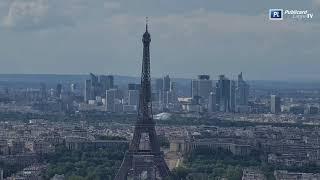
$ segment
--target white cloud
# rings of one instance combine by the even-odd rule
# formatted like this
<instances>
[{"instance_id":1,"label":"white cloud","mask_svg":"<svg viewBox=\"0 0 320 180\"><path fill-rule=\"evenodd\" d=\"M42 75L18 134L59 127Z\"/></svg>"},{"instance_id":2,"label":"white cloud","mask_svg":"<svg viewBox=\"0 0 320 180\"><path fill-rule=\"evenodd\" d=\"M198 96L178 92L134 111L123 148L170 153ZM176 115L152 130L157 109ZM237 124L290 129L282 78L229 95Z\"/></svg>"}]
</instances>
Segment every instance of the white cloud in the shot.
<instances>
[{"instance_id":1,"label":"white cloud","mask_svg":"<svg viewBox=\"0 0 320 180\"><path fill-rule=\"evenodd\" d=\"M9 7L8 14L4 18L3 22L3 26L7 28L18 29L30 29L47 28L53 26L68 25L72 24L70 20L64 17L57 12L55 8L51 7L48 0L14 0Z\"/></svg>"},{"instance_id":2,"label":"white cloud","mask_svg":"<svg viewBox=\"0 0 320 180\"><path fill-rule=\"evenodd\" d=\"M23 24L23 26L34 25L40 24L47 15L48 13L48 4L46 0L37 0L33 1L14 1L10 6L8 15L5 17L4 22L4 26L7 27L14 27L18 25Z\"/></svg>"}]
</instances>

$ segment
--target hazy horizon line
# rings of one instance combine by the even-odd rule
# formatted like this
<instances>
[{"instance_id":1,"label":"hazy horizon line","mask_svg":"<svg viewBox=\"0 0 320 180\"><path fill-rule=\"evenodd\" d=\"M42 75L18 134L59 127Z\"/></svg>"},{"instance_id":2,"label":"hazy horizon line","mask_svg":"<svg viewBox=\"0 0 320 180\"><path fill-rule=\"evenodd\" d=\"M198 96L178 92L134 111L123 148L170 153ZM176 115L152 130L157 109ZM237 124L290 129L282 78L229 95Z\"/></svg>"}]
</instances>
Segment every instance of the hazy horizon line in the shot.
<instances>
[{"instance_id":1,"label":"hazy horizon line","mask_svg":"<svg viewBox=\"0 0 320 180\"><path fill-rule=\"evenodd\" d=\"M140 76L136 75L116 74L111 73L107 73L103 74L99 73L87 72L89 73L0 73L0 76L4 76L2 75L8 76L12 75L12 76L16 75L21 76L33 76L31 75L38 76L87 76L91 73L95 74L96 75L110 75L122 77L135 78L140 78ZM294 78L286 79L257 79L243 78L247 81L269 81L288 82L300 82L319 81L320 83L320 78L305 79L305 78L298 79ZM197 79L197 77L176 77L169 74L165 74L168 75L169 75L171 79L181 79L188 80ZM214 80L218 80L218 78L219 75L215 76L211 76L210 74L210 79L216 81ZM151 77L152 79L164 77L165 75L162 76L157 76ZM232 78L228 78L232 80L234 79ZM213 77L217 77L217 78L211 78Z\"/></svg>"}]
</instances>

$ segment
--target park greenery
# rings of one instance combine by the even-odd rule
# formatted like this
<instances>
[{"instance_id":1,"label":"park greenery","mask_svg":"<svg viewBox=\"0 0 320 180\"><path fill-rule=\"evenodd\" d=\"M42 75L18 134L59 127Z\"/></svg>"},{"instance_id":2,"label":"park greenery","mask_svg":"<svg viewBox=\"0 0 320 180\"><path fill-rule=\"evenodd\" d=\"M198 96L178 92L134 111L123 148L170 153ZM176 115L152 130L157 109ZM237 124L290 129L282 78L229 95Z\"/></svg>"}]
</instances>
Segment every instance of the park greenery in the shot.
<instances>
[{"instance_id":1,"label":"park greenery","mask_svg":"<svg viewBox=\"0 0 320 180\"><path fill-rule=\"evenodd\" d=\"M45 158L49 165L47 171L43 173L43 179L48 179L52 178L55 174L61 175L65 175L66 179L71 180L110 180L114 178L115 174L120 166L122 160L124 155L127 148L126 146L122 146L116 149L95 149L73 150L72 151L67 149L63 146L59 146L54 154L49 155Z\"/></svg>"},{"instance_id":2,"label":"park greenery","mask_svg":"<svg viewBox=\"0 0 320 180\"><path fill-rule=\"evenodd\" d=\"M237 180L241 179L242 175L242 170L244 167L257 166L261 164L261 162L259 159L259 155L256 151L247 156L241 156L233 155L230 151L223 149L218 149L200 148L191 152L185 159L184 166L178 168L173 171L174 176L175 174L175 179L185 179L189 176L189 179L196 179L200 177L205 177L213 180L221 178L226 178L229 180Z\"/></svg>"},{"instance_id":3,"label":"park greenery","mask_svg":"<svg viewBox=\"0 0 320 180\"><path fill-rule=\"evenodd\" d=\"M240 156L232 154L229 150L221 149L223 148L213 149L204 147L194 150L186 156L183 165L173 170L170 180L186 180L201 179L204 177L210 180L215 180L223 178L230 180L241 180L242 176L242 172L244 168L249 168L258 169L266 176L268 180L274 180L275 178L273 174L274 170L287 170L293 172L320 173L320 167L314 164L312 164L301 166L292 166L290 167L278 165L273 165L267 164L263 158L262 152L256 151L252 151L250 155L244 156Z\"/></svg>"}]
</instances>

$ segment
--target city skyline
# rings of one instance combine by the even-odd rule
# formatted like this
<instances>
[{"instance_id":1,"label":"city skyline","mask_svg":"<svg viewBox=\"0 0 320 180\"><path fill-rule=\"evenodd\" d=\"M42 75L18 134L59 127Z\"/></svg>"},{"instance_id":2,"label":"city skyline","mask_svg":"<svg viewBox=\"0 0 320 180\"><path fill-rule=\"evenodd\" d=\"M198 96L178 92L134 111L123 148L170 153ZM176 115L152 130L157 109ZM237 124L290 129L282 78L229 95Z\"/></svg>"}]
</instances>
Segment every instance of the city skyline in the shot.
<instances>
[{"instance_id":1,"label":"city skyline","mask_svg":"<svg viewBox=\"0 0 320 180\"><path fill-rule=\"evenodd\" d=\"M320 35L320 0L271 0L259 2L248 0L237 1L187 0L141 0L137 1L123 0L0 0L0 180L112 180L188 180L195 179L258 180L293 180L320 179L320 60Z\"/></svg>"},{"instance_id":2,"label":"city skyline","mask_svg":"<svg viewBox=\"0 0 320 180\"><path fill-rule=\"evenodd\" d=\"M281 2L275 1L248 4L237 2L235 6L229 6L228 2L213 2L206 0L197 3L190 1L186 1L183 8L179 8L179 1L171 2L168 9L169 1L155 3L143 1L141 7L134 2L120 1L103 1L87 2L82 0L65 2L60 0L54 2L43 0L11 1L5 0L0 2L0 40L0 52L0 74L86 74L90 72L96 72L100 74L121 74L138 77L141 53L141 45L137 44L145 15L150 17L151 31L154 39L151 49L154 65L152 77L160 77L167 74L179 78L192 78L199 74L209 74L212 78L224 73L228 77L235 76L241 71L246 73L246 79L251 80L318 80L319 55L318 48L319 19L315 13L315 19L303 21L285 20L281 22L269 22L267 15L269 8L305 9L316 13L320 3L315 0L303 1L285 1ZM297 45L296 41L303 45Z\"/></svg>"}]
</instances>

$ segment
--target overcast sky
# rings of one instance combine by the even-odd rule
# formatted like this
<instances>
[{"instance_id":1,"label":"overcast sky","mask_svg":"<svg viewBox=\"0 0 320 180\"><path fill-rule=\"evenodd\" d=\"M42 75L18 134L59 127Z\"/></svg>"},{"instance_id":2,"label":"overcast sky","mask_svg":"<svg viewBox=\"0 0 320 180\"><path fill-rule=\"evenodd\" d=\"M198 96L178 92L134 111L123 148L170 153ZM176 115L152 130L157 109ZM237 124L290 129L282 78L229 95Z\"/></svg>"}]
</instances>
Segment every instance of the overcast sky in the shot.
<instances>
[{"instance_id":1,"label":"overcast sky","mask_svg":"<svg viewBox=\"0 0 320 180\"><path fill-rule=\"evenodd\" d=\"M150 17L152 76L161 76L169 73L172 77L181 77L192 78L199 74L210 74L215 80L219 74L225 74L232 78L236 76L240 71L244 71L244 77L251 80L264 79L270 80L275 79L287 80L298 79L320 79L320 0L270 0L264 1L248 0L105 0L0 0L0 74L6 73L49 74L85 74L91 72L102 74L117 74L135 76L139 76L142 52L141 36L145 27L145 15ZM314 14L314 19L299 21L287 18L282 21L269 21L268 16L269 8L308 10Z\"/></svg>"}]
</instances>

